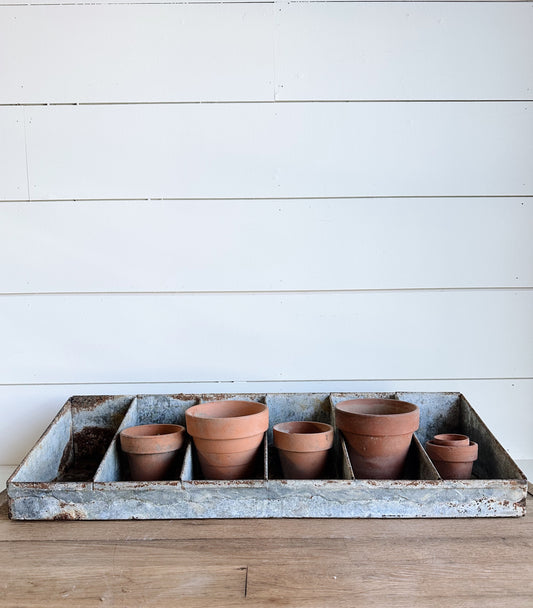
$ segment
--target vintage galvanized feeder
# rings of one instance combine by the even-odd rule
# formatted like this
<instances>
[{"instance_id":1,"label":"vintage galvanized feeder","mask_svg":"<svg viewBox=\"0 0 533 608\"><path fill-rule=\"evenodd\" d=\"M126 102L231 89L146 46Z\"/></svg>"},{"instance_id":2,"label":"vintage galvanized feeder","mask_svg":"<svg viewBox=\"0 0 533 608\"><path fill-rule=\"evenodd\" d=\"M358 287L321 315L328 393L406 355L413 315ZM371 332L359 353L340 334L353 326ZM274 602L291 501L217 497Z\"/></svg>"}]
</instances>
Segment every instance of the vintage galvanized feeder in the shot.
<instances>
[{"instance_id":1,"label":"vintage galvanized feeder","mask_svg":"<svg viewBox=\"0 0 533 608\"><path fill-rule=\"evenodd\" d=\"M364 393L205 395L84 396L70 398L7 483L10 518L23 520L78 519L138 519L332 517L342 518L461 517L513 517L525 514L527 479L460 393L404 393ZM182 465L168 481L136 482L126 480L126 462L119 447L118 434L124 428L141 424L185 424L185 409L202 402L233 398L265 403L269 411L269 430L264 434L261 463L253 480L207 480L202 477L193 443L188 443ZM364 397L394 399L416 404L420 410L420 426L413 436L401 478L392 480L355 479L343 438L336 428L331 471L328 479L287 480L283 478L276 450L272 448L272 427L278 423L293 420L314 420L335 425L334 406L341 401ZM442 433L464 434L479 445L479 455L474 465L471 480L442 480L423 447L425 442Z\"/></svg>"}]
</instances>

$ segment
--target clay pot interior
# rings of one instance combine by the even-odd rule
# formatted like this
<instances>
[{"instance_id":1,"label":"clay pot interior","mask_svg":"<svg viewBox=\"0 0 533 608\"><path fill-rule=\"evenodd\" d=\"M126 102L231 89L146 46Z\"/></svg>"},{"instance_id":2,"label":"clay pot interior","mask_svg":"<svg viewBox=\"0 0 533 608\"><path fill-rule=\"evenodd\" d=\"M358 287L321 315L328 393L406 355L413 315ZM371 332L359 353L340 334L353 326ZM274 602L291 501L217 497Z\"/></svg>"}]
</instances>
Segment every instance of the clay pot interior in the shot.
<instances>
[{"instance_id":1,"label":"clay pot interior","mask_svg":"<svg viewBox=\"0 0 533 608\"><path fill-rule=\"evenodd\" d=\"M339 402L335 407L336 424L345 440L354 474L357 479L386 479L417 478L417 474L412 472L411 458L408 457L411 451L412 436L419 426L419 409L415 404L393 399L373 399L356 399Z\"/></svg>"},{"instance_id":2,"label":"clay pot interior","mask_svg":"<svg viewBox=\"0 0 533 608\"><path fill-rule=\"evenodd\" d=\"M334 437L334 430L332 426L326 423L311 421L293 421L276 424L273 428L273 442L272 451L277 453L283 477L287 479L313 479L330 478L332 466L331 460Z\"/></svg>"},{"instance_id":3,"label":"clay pot interior","mask_svg":"<svg viewBox=\"0 0 533 608\"><path fill-rule=\"evenodd\" d=\"M123 453L126 454L129 467L129 478L134 481L153 481L175 479L179 478L180 469L186 437L185 429L182 425L168 424L149 424L130 427L120 432L120 445Z\"/></svg>"},{"instance_id":4,"label":"clay pot interior","mask_svg":"<svg viewBox=\"0 0 533 608\"><path fill-rule=\"evenodd\" d=\"M268 407L263 403L238 400L222 400L201 403L187 409L185 413L187 429L194 442L193 458L194 478L210 480L236 480L264 478L264 449L265 433L268 428Z\"/></svg>"}]
</instances>

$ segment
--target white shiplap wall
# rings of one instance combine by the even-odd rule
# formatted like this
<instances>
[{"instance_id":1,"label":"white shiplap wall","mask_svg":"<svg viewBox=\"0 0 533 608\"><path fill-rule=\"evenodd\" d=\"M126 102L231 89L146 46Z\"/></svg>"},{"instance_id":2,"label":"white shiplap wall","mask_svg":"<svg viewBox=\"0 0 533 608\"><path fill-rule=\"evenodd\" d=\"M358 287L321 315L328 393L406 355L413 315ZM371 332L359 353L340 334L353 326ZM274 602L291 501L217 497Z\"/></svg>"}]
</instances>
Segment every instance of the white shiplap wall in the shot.
<instances>
[{"instance_id":1,"label":"white shiplap wall","mask_svg":"<svg viewBox=\"0 0 533 608\"><path fill-rule=\"evenodd\" d=\"M68 395L214 391L457 390L464 392L514 458L533 459L533 2L350 2L42 3L10 2L0 3L0 267L0 464L18 463Z\"/></svg>"}]
</instances>

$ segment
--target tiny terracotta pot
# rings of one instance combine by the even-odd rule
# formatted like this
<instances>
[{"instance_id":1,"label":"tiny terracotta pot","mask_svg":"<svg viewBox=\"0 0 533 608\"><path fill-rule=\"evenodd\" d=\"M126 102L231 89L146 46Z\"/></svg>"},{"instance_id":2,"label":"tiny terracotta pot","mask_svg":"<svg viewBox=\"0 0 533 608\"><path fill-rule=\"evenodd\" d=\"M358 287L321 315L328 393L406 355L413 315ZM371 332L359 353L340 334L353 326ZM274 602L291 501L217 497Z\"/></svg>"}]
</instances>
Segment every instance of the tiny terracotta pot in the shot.
<instances>
[{"instance_id":1,"label":"tiny terracotta pot","mask_svg":"<svg viewBox=\"0 0 533 608\"><path fill-rule=\"evenodd\" d=\"M335 408L336 424L346 439L349 454L355 476L360 479L396 479L400 477L410 445L413 433L419 427L419 409L415 404L391 399L355 399L338 403Z\"/></svg>"},{"instance_id":2,"label":"tiny terracotta pot","mask_svg":"<svg viewBox=\"0 0 533 608\"><path fill-rule=\"evenodd\" d=\"M277 424L273 428L273 439L274 445L278 450L283 473L286 479L318 479L323 477L327 464L329 451L333 444L334 433L333 428L329 424L310 421L296 421Z\"/></svg>"},{"instance_id":3,"label":"tiny terracotta pot","mask_svg":"<svg viewBox=\"0 0 533 608\"><path fill-rule=\"evenodd\" d=\"M263 403L235 400L226 400L201 403L185 411L187 431L193 438L203 475L207 479L245 479L253 476L257 454L262 442L264 433L268 428L268 407Z\"/></svg>"},{"instance_id":4,"label":"tiny terracotta pot","mask_svg":"<svg viewBox=\"0 0 533 608\"><path fill-rule=\"evenodd\" d=\"M122 450L127 454L132 481L149 481L169 479L173 474L177 477L176 472L177 458L185 440L185 429L182 425L164 424L150 424L131 427L124 430L120 433L120 442Z\"/></svg>"},{"instance_id":5,"label":"tiny terracotta pot","mask_svg":"<svg viewBox=\"0 0 533 608\"><path fill-rule=\"evenodd\" d=\"M470 443L468 436L460 434L439 434L435 435L431 441L435 444L439 445L458 446L468 446Z\"/></svg>"},{"instance_id":6,"label":"tiny terracotta pot","mask_svg":"<svg viewBox=\"0 0 533 608\"><path fill-rule=\"evenodd\" d=\"M477 458L478 454L478 447L477 443L469 441L469 445L446 445L438 444L433 441L428 441L425 446L426 451L443 479L470 479L474 462Z\"/></svg>"}]
</instances>

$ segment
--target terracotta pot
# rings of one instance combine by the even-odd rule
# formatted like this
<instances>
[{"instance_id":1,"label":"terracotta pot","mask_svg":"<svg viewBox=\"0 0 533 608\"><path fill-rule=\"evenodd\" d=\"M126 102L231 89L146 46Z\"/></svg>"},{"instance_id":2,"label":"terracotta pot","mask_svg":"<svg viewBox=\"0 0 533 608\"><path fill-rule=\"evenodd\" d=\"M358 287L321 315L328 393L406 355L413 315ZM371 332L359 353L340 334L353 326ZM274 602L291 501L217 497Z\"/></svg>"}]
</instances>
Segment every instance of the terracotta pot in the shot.
<instances>
[{"instance_id":1,"label":"terracotta pot","mask_svg":"<svg viewBox=\"0 0 533 608\"><path fill-rule=\"evenodd\" d=\"M173 474L176 479L178 475L176 470L178 454L185 441L185 429L182 425L164 424L151 424L131 427L124 430L120 433L120 442L122 450L127 454L132 481L148 481L169 479Z\"/></svg>"},{"instance_id":2,"label":"terracotta pot","mask_svg":"<svg viewBox=\"0 0 533 608\"><path fill-rule=\"evenodd\" d=\"M433 462L437 470L443 479L470 479L472 472L473 464L478 455L478 447L477 443L469 441L469 445L441 445L437 444L432 441L428 441L425 446L426 451Z\"/></svg>"},{"instance_id":3,"label":"terracotta pot","mask_svg":"<svg viewBox=\"0 0 533 608\"><path fill-rule=\"evenodd\" d=\"M203 475L207 479L243 479L253 477L257 453L262 443L264 433L268 428L268 410L267 405L255 402L234 400L225 400L203 403L192 407L185 411L187 431L193 438Z\"/></svg>"},{"instance_id":4,"label":"terracotta pot","mask_svg":"<svg viewBox=\"0 0 533 608\"><path fill-rule=\"evenodd\" d=\"M400 477L411 441L413 432L419 428L419 408L413 404L392 399L355 399L338 403L335 408L336 425L342 432L347 442L351 462L356 478L365 479L396 479Z\"/></svg>"},{"instance_id":5,"label":"terracotta pot","mask_svg":"<svg viewBox=\"0 0 533 608\"><path fill-rule=\"evenodd\" d=\"M329 451L333 444L334 433L333 428L329 424L310 421L296 421L277 424L273 428L273 435L274 445L278 450L284 476L288 479L318 479L323 476L326 468Z\"/></svg>"},{"instance_id":6,"label":"terracotta pot","mask_svg":"<svg viewBox=\"0 0 533 608\"><path fill-rule=\"evenodd\" d=\"M452 446L454 445L459 446L461 445L468 446L470 442L469 438L465 435L459 434L439 434L435 435L431 441L435 444L440 445L447 445Z\"/></svg>"}]
</instances>

